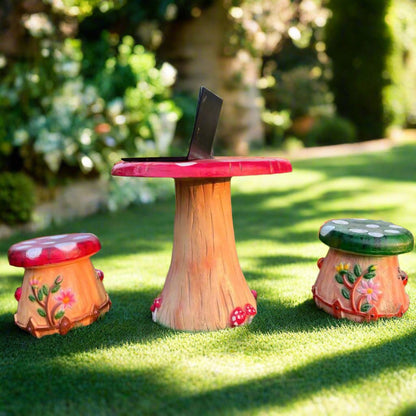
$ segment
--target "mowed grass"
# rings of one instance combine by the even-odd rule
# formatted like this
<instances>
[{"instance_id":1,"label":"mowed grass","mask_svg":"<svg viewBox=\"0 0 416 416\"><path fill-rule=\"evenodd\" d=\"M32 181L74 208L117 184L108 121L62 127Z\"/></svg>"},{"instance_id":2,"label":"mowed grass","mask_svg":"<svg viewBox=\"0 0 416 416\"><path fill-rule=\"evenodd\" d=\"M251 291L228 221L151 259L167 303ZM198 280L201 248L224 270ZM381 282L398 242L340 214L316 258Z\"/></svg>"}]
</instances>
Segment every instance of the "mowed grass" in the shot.
<instances>
[{"instance_id":1,"label":"mowed grass","mask_svg":"<svg viewBox=\"0 0 416 416\"><path fill-rule=\"evenodd\" d=\"M92 325L71 331L65 336L54 335L37 340L16 327L12 321L17 305L12 293L22 280L23 270L8 265L7 250L12 243L41 234L17 235L0 243L0 415L313 415L416 415L416 252L400 256L400 266L409 274L409 284L405 287L411 298L410 308L403 318L359 324L335 319L316 308L312 299L311 288L317 276L316 260L326 254L328 248L318 240L317 233L323 222L330 218L361 217L390 221L401 225L416 233L416 145L404 145L385 152L293 162L294 172L289 174L232 179L232 198L235 234L240 263L250 287L258 291L258 315L250 326L207 333L180 332L161 327L151 321L149 306L161 290L170 261L174 212L173 181L171 196L152 205L139 206L114 214L100 214L43 231L42 235L73 232L93 232L100 238L103 248L92 259L95 266L105 272L104 283L113 303L111 311L102 319Z\"/></svg>"}]
</instances>

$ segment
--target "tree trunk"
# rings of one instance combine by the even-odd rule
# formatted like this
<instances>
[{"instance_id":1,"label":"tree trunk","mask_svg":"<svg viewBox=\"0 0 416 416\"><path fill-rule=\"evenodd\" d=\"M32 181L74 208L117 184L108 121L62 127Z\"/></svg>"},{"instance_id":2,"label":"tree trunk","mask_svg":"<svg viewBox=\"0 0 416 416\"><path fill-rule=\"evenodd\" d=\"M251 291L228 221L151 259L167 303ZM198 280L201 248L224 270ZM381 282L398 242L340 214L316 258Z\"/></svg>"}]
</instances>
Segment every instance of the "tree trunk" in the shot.
<instances>
[{"instance_id":1,"label":"tree trunk","mask_svg":"<svg viewBox=\"0 0 416 416\"><path fill-rule=\"evenodd\" d=\"M217 135L218 141L236 155L243 155L247 153L251 144L263 141L263 128L261 116L260 94L256 85L260 72L260 61L241 51L231 56L224 53L227 43L227 36L232 30L232 24L222 0L215 0L211 6L203 10L199 17L186 20L177 20L170 23L165 27L163 43L159 51L160 57L175 66L178 71L178 76L175 89L195 96L202 84L222 97L224 101L220 123Z\"/></svg>"},{"instance_id":2,"label":"tree trunk","mask_svg":"<svg viewBox=\"0 0 416 416\"><path fill-rule=\"evenodd\" d=\"M0 54L4 54L7 57L21 57L32 56L37 52L36 39L28 35L22 21L22 17L26 14L44 12L49 8L40 0L26 0L22 1L8 0L2 0L2 5L0 9Z\"/></svg>"}]
</instances>

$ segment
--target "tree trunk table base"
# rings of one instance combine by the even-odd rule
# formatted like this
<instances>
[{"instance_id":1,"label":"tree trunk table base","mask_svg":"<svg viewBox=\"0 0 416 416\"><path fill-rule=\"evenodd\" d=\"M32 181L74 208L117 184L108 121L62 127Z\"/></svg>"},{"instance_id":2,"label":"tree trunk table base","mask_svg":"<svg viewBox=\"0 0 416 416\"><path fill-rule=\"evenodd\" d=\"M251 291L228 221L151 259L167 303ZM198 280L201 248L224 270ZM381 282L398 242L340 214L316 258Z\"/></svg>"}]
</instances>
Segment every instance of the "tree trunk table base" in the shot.
<instances>
[{"instance_id":1,"label":"tree trunk table base","mask_svg":"<svg viewBox=\"0 0 416 416\"><path fill-rule=\"evenodd\" d=\"M246 282L240 267L235 244L231 207L230 178L194 179L175 179L176 197L176 208L172 257L171 263L163 290L159 296L160 306L153 310L153 319L161 324L172 328L186 330L214 330L234 326L231 315L236 308L256 308L256 301Z\"/></svg>"}]
</instances>

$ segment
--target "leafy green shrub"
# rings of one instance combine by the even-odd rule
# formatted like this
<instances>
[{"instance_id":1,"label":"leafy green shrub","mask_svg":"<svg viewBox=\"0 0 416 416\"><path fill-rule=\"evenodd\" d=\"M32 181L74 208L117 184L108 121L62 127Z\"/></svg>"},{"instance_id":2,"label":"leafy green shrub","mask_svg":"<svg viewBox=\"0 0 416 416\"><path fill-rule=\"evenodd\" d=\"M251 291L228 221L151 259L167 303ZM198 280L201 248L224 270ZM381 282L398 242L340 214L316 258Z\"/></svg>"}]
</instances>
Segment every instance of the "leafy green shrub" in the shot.
<instances>
[{"instance_id":1,"label":"leafy green shrub","mask_svg":"<svg viewBox=\"0 0 416 416\"><path fill-rule=\"evenodd\" d=\"M330 94L325 80L320 76L314 75L312 68L305 66L299 66L284 72L275 71L274 76L277 82L271 89L273 93L272 107L278 111L287 110L289 111L292 119L309 114L321 113L326 107L330 106L332 98Z\"/></svg>"},{"instance_id":2,"label":"leafy green shrub","mask_svg":"<svg viewBox=\"0 0 416 416\"><path fill-rule=\"evenodd\" d=\"M312 128L306 136L305 139L305 145L310 146L329 145L355 142L357 133L355 126L348 120L339 116L334 116L330 117L323 117L316 121Z\"/></svg>"},{"instance_id":3,"label":"leafy green shrub","mask_svg":"<svg viewBox=\"0 0 416 416\"><path fill-rule=\"evenodd\" d=\"M399 126L414 125L416 118L416 97L415 93L416 87L416 23L414 17L416 6L412 0L395 0L390 6L386 18L392 37L392 46L387 63L387 69L389 85L384 88L383 95L387 122L391 125Z\"/></svg>"},{"instance_id":4,"label":"leafy green shrub","mask_svg":"<svg viewBox=\"0 0 416 416\"><path fill-rule=\"evenodd\" d=\"M0 125L5 137L4 153L10 153L17 147L25 171L47 182L54 180L63 165L74 166L84 173L94 171L108 176L112 164L124 156L166 150L166 145L160 142L167 139L162 134L168 130L162 123L169 124L172 138L176 121L180 115L180 110L169 98L169 87L174 81L174 69L166 64L157 69L154 55L139 45L134 44L133 38L126 36L117 45L117 55L106 59L105 65L93 80L85 80L80 70L82 57L80 40L67 39L58 54L54 46L44 58L40 57L36 67L29 62L23 62L12 66L0 82L0 109L5 116ZM43 163L43 170L38 167Z\"/></svg>"},{"instance_id":5,"label":"leafy green shrub","mask_svg":"<svg viewBox=\"0 0 416 416\"><path fill-rule=\"evenodd\" d=\"M82 175L100 175L111 181L111 166L125 156L167 154L174 135L175 126L182 112L170 98L170 87L175 80L176 70L168 64L157 65L154 54L134 42L132 37L126 36L121 39L116 35L112 36L106 35L103 40L111 51L93 77L86 77L82 72L83 56L80 39L67 39L63 42L47 42L43 44L42 55L38 57L36 62L25 60L12 64L0 72L0 111L3 116L0 120L0 171L21 169L39 182L52 186Z\"/></svg>"},{"instance_id":6,"label":"leafy green shrub","mask_svg":"<svg viewBox=\"0 0 416 416\"><path fill-rule=\"evenodd\" d=\"M331 82L338 114L349 119L356 125L359 139L364 140L383 137L387 123L383 99L383 89L388 81L386 78L387 60L391 45L391 36L385 19L390 0L330 0L328 6L333 13L326 26L326 34L327 52L332 61L333 78Z\"/></svg>"},{"instance_id":7,"label":"leafy green shrub","mask_svg":"<svg viewBox=\"0 0 416 416\"><path fill-rule=\"evenodd\" d=\"M30 221L35 204L35 190L33 181L26 175L22 173L14 173L6 172L0 174L0 221L9 225L13 225Z\"/></svg>"}]
</instances>

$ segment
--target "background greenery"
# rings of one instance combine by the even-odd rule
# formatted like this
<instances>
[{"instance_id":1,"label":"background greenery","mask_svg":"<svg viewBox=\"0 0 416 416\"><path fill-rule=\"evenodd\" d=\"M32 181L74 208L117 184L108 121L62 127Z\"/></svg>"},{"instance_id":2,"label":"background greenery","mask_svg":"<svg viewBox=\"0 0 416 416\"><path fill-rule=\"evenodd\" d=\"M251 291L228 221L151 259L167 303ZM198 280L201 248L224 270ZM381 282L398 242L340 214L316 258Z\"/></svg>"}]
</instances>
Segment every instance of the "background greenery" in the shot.
<instances>
[{"instance_id":1,"label":"background greenery","mask_svg":"<svg viewBox=\"0 0 416 416\"><path fill-rule=\"evenodd\" d=\"M387 57L391 48L391 35L385 17L390 4L390 0L367 0L363 2L353 0L346 3L339 0L330 0L329 5L332 15L326 27L327 52L332 59L333 76L331 82L335 97L335 103L339 114L353 120L357 127L359 137L363 139L370 138L379 138L383 136L388 123L383 110L384 106L382 94L384 86L389 82L385 73L387 65ZM360 87L366 84L366 88Z\"/></svg>"},{"instance_id":2,"label":"background greenery","mask_svg":"<svg viewBox=\"0 0 416 416\"><path fill-rule=\"evenodd\" d=\"M0 15L0 34L5 33L15 42L13 51L0 52L0 170L23 170L39 182L50 186L76 176L109 175L109 167L124 154L152 154L169 153L176 123L179 122L174 147L186 148L194 115L196 91L192 94L174 88L176 78L185 79L190 74L180 73L162 58L165 25L175 20L180 27L202 15L215 3L221 2L230 23L219 55L233 56L245 50L249 59L258 59L261 67L256 84L264 101L262 118L267 130L260 143L281 147L285 139L295 136L306 145L326 144L383 137L387 126L409 127L414 124L416 110L415 78L416 23L410 18L416 7L412 0L354 1L350 2L314 0L279 0L273 10L265 0L247 1L199 0L184 2L179 0L137 1L34 0L30 7L22 1L12 2L6 0L5 8ZM299 120L309 116L313 121L331 118L341 135L334 135L330 128L322 134L327 137L321 141L311 140L308 133L313 123L305 130L298 128ZM177 40L185 52L182 59L186 59L186 40ZM243 89L236 73L234 89Z\"/></svg>"},{"instance_id":3,"label":"background greenery","mask_svg":"<svg viewBox=\"0 0 416 416\"><path fill-rule=\"evenodd\" d=\"M117 0L94 1L80 0L4 0L4 7L0 11L0 172L23 172L35 183L26 189L49 188L41 195L53 195L58 187L82 179L99 178L108 186L108 201L101 208L115 210L132 203L151 200L164 191L128 182L122 188L110 175L112 165L126 155L153 155L186 154L194 118L198 87L204 84L219 91L224 100L223 113L217 136L216 154L235 154L261 148L284 148L338 144L384 137L394 128L414 128L416 117L416 24L412 17L416 9L415 0L365 0L344 2L337 0L278 0L272 3L267 0L159 0L155 1ZM201 39L215 26L220 33L218 45L208 37L201 45L191 43L198 36L184 30L195 24ZM13 205L21 190L13 188L4 204ZM193 70L205 57L207 64L194 75ZM21 198L30 201L32 197L26 193ZM11 222L0 215L2 223ZM174 49L175 53L169 54L165 49ZM30 213L21 217L31 219Z\"/></svg>"},{"instance_id":4,"label":"background greenery","mask_svg":"<svg viewBox=\"0 0 416 416\"><path fill-rule=\"evenodd\" d=\"M346 414L410 415L416 413L416 335L415 331L416 261L415 252L400 256L400 267L410 275L406 289L411 299L410 308L403 318L361 324L335 319L316 308L312 302L311 288L317 276L316 260L326 254L327 248L317 238L318 229L328 218L347 217L365 217L395 222L415 232L416 218L414 214L416 165L416 145L402 146L383 152L293 161L294 173L256 177L234 178L232 182L232 198L235 233L240 262L250 287L258 291L258 315L250 326L209 333L185 333L163 328L151 321L149 307L161 289L170 261L174 212L173 181L170 197L164 201L129 209L120 213L103 213L46 230L47 234L84 231L95 233L101 240L102 250L92 258L94 265L104 271L106 288L113 302L113 308L103 319L90 326L73 330L63 337L56 335L36 339L16 327L12 320L17 307L13 295L15 288L21 285L23 270L8 265L6 252L10 244L29 238L31 234L19 235L0 242L0 349L0 412L5 415L47 415L52 414L81 415L195 415L274 415Z\"/></svg>"}]
</instances>

